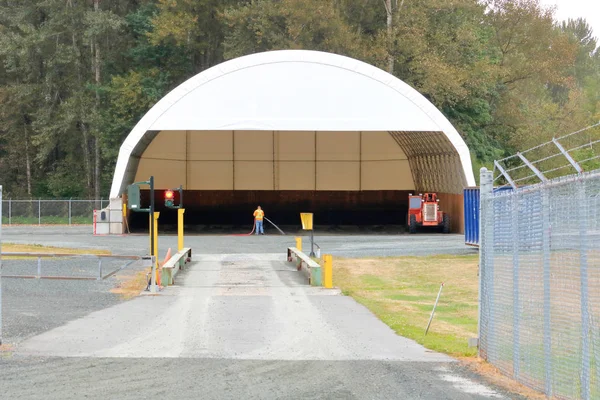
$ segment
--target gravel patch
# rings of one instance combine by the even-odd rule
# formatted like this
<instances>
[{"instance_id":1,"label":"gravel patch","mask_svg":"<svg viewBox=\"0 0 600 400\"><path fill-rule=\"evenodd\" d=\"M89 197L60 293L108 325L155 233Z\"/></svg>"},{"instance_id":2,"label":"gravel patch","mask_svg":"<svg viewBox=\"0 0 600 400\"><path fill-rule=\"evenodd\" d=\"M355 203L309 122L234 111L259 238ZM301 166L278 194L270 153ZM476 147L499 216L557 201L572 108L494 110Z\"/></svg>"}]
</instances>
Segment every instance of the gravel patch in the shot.
<instances>
[{"instance_id":1,"label":"gravel patch","mask_svg":"<svg viewBox=\"0 0 600 400\"><path fill-rule=\"evenodd\" d=\"M109 292L118 283L114 277L101 281L86 281L4 278L2 282L3 306L3 333L4 343L17 344L31 337L64 324L70 321L84 316L94 311L100 310L118 303L122 301L119 296Z\"/></svg>"},{"instance_id":2,"label":"gravel patch","mask_svg":"<svg viewBox=\"0 0 600 400\"><path fill-rule=\"evenodd\" d=\"M174 359L70 358L0 357L0 399L26 398L31 399L131 399L150 398L173 399L371 399L459 399L464 400L498 398L523 399L523 397L504 392L500 389L480 385L481 378L473 376L463 366L446 364L368 361L279 361L200 359ZM469 393L447 381L449 376L457 376L475 388Z\"/></svg>"}]
</instances>

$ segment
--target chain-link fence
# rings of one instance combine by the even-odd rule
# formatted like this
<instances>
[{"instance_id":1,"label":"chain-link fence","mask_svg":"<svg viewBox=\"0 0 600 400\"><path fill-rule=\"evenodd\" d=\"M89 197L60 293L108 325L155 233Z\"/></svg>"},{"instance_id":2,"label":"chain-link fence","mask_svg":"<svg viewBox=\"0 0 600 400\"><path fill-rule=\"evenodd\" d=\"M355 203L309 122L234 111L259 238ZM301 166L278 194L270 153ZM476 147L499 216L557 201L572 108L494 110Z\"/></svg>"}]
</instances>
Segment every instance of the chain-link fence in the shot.
<instances>
[{"instance_id":1,"label":"chain-link fence","mask_svg":"<svg viewBox=\"0 0 600 400\"><path fill-rule=\"evenodd\" d=\"M91 225L93 222L93 211L96 209L102 209L108 206L109 200L104 199L96 200L76 200L72 199L64 200L16 200L8 199L3 201L2 208L2 220L4 225L49 225L53 224L74 225L80 224Z\"/></svg>"},{"instance_id":2,"label":"chain-link fence","mask_svg":"<svg viewBox=\"0 0 600 400\"><path fill-rule=\"evenodd\" d=\"M600 170L547 180L542 171L535 168L530 169L540 176L541 183L521 187L511 184L512 191L493 191L494 174L482 169L481 182L481 216L480 355L506 374L527 385L557 398L572 399L600 398ZM511 180L509 175L501 171L507 182ZM573 165L578 167L577 162L571 158Z\"/></svg>"}]
</instances>

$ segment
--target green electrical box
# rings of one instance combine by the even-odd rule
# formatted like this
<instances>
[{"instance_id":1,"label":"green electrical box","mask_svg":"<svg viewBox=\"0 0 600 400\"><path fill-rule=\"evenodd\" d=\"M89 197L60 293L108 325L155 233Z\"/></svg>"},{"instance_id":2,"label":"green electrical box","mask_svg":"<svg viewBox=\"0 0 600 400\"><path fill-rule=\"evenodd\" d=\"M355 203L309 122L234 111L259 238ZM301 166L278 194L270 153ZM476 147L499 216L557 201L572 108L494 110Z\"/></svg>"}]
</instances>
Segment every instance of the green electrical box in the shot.
<instances>
[{"instance_id":1,"label":"green electrical box","mask_svg":"<svg viewBox=\"0 0 600 400\"><path fill-rule=\"evenodd\" d=\"M140 202L141 204L140 195L140 188L137 184L133 184L128 186L127 191L128 195L128 199L129 209L134 210L139 210L142 208Z\"/></svg>"}]
</instances>

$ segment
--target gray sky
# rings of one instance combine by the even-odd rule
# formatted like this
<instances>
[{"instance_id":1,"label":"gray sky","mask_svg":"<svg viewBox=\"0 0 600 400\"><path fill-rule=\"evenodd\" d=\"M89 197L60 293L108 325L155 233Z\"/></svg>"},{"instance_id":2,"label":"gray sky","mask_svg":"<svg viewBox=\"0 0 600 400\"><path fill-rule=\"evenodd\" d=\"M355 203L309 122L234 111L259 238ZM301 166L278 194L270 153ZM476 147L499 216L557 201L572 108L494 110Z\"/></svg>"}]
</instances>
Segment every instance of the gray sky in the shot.
<instances>
[{"instance_id":1,"label":"gray sky","mask_svg":"<svg viewBox=\"0 0 600 400\"><path fill-rule=\"evenodd\" d=\"M559 21L571 18L577 18L581 17L585 18L592 27L596 38L600 38L600 0L540 0L541 4L549 6L556 6L555 16Z\"/></svg>"}]
</instances>

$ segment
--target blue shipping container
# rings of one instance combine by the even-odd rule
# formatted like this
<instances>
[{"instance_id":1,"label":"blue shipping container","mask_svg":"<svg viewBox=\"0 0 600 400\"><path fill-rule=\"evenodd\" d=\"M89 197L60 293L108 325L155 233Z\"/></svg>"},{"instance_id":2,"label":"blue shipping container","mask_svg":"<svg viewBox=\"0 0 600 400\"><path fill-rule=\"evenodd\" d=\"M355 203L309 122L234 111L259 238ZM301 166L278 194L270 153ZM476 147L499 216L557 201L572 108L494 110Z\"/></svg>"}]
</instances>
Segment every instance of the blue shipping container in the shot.
<instances>
[{"instance_id":1,"label":"blue shipping container","mask_svg":"<svg viewBox=\"0 0 600 400\"><path fill-rule=\"evenodd\" d=\"M475 246L479 246L480 232L479 233L480 225L479 223L480 219L480 189L478 186L473 188L468 188L464 189L464 208L465 244ZM513 189L510 187L500 187L494 189L494 192L498 192Z\"/></svg>"},{"instance_id":2,"label":"blue shipping container","mask_svg":"<svg viewBox=\"0 0 600 400\"><path fill-rule=\"evenodd\" d=\"M478 246L479 244L479 223L480 193L480 189L478 188L468 188L464 189L464 218L465 244L469 245Z\"/></svg>"}]
</instances>

